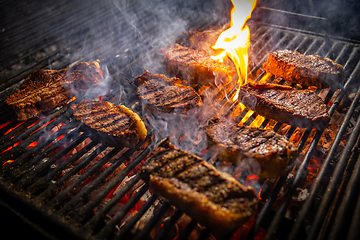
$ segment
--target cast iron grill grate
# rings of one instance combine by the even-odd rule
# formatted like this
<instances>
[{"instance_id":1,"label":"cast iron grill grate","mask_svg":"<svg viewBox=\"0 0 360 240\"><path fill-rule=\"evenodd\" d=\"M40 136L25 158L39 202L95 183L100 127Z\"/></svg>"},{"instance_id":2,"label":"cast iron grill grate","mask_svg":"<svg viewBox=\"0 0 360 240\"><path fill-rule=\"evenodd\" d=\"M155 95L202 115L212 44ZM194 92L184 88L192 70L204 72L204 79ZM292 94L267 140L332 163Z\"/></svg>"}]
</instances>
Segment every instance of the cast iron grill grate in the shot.
<instances>
[{"instance_id":1,"label":"cast iron grill grate","mask_svg":"<svg viewBox=\"0 0 360 240\"><path fill-rule=\"evenodd\" d=\"M52 233L55 237L70 236L82 239L120 239L131 236L137 239L142 239L156 231L155 239L168 239L176 224L185 215L155 194L149 194L148 186L141 181L136 172L146 157L157 144L156 131L150 131L148 138L131 150L120 147L110 148L84 132L77 121L67 114L67 107L57 109L40 119L34 119L24 122L13 121L10 116L3 110L0 125L1 138L0 175L0 186L1 196L13 207L19 210L35 224ZM330 57L345 67L346 81L338 86L332 86L324 101L328 104L336 91L336 101L331 103L329 113L333 116L338 106L345 103L350 92L354 96L348 110L305 203L300 210L293 228L284 229L283 223L289 224L285 217L295 191L301 186L308 175L308 166L323 132L305 129L298 144L299 153L303 150L308 141L310 144L300 165L294 170L293 177L285 176L273 182L259 181L269 189L270 194L262 193L262 205L254 224L247 236L250 240L260 233L266 233L266 239L275 237L282 239L290 238L315 237L317 233L335 238L339 232L348 231L350 237L354 237L355 223L345 226L339 223L343 219L356 219L357 215L348 210L358 202L356 183L359 172L358 154L359 118L359 96L356 81L360 73L359 46L353 43L299 30L266 25L257 25L252 34L252 62L250 78L257 80L266 78L270 83L278 80L267 76L261 67L270 51L288 48L307 54L317 53L323 57ZM111 94L104 99L120 103L117 87L122 84L126 85L128 94L134 93L133 78L144 71L138 61L142 49L129 53L129 57L109 63L110 74L123 77L127 83L115 82ZM48 61L55 62L54 67L60 68L70 63L70 59L67 55L55 50L20 71L12 70L7 81L3 81L1 87L1 98L3 99L16 89L16 84L34 68L46 67ZM229 116L239 103L228 101L223 88L213 99L218 103L216 111ZM28 46L23 46L24 59L32 57L42 47L35 38ZM196 222L190 220L179 233L179 239L187 239L198 226ZM250 125L257 117L257 113L247 114L249 109L244 109L235 120ZM105 33L97 39L111 42L114 46L123 42L120 36L109 34L111 41ZM9 67L17 63L13 55L6 55L1 63ZM351 128L352 130L345 147L338 156L340 142ZM211 229L200 229L199 238L204 240L210 236ZM313 222L309 223L309 213L316 205L320 205ZM103 29L101 23L103 7L99 6L98 10L93 13L98 15L99 29ZM286 131L285 136L290 139L297 129L295 125ZM82 46L80 42L74 40L67 43L70 49ZM207 156L202 156L218 167L222 161ZM94 51L91 56L106 57L110 52ZM221 169L233 174L236 172L236 166L229 166ZM285 125L277 122L272 128L276 131L281 130ZM82 31L80 25L68 36L74 36ZM126 100L137 109L136 97ZM93 22L79 11L80 18L84 18L84 23ZM271 119L266 119L260 127L265 127L271 125ZM286 187L283 199L278 199L279 193ZM232 95L236 89L235 83L227 94ZM196 22L193 27L207 27L200 22ZM248 174L244 173L238 180L244 182ZM138 225L145 218L149 218L140 229ZM350 175L345 179L341 177L344 170ZM63 5L63 9L71 9L74 5ZM332 224L337 227L326 233L326 229L331 229ZM133 36L130 30L124 35ZM279 204L278 209L275 213L273 208ZM328 213L329 208L335 209ZM150 19L144 18L144 23Z\"/></svg>"}]
</instances>

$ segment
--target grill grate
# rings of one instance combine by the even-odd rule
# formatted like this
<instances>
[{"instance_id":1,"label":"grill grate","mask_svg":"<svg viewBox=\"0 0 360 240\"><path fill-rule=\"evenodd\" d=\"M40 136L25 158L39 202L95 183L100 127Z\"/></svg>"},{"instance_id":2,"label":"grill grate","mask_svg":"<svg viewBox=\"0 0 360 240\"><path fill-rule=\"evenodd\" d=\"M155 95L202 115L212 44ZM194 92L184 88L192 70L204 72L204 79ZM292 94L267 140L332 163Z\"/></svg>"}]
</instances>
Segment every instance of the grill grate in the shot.
<instances>
[{"instance_id":1,"label":"grill grate","mask_svg":"<svg viewBox=\"0 0 360 240\"><path fill-rule=\"evenodd\" d=\"M121 147L111 148L84 132L77 121L67 114L67 107L55 110L40 120L34 119L20 123L12 120L4 111L0 122L0 191L2 198L14 208L21 210L22 214L36 225L56 237L69 236L79 239L121 239L130 236L140 240L156 231L155 239L167 239L176 226L180 232L177 239L186 239L199 227L195 221L189 221L180 228L177 224L184 218L184 214L156 195L149 193L148 188L135 173L158 142L154 138L158 133L154 130L150 132L146 140L132 149L126 149ZM285 216L297 188L302 186L308 174L308 166L323 132L305 129L298 144L299 153L306 147L307 141L311 143L301 163L294 172L294 177L284 176L275 181L258 180L262 187L262 207L246 238L251 239L265 231L267 240L276 237L280 239L314 237L319 232L334 239L345 229L355 240L357 227L354 221L345 228L343 219L355 219L359 216L348 211L355 207L359 172L358 150L359 122L359 94L352 90L358 88L356 80L360 75L359 45L339 39L295 29L249 22L252 34L251 41L251 69L249 77L257 81L278 82L273 77L269 77L261 67L270 51L288 48L307 54L316 53L324 57L330 57L345 67L347 81L331 88L324 101L328 104L338 88L342 89L328 110L332 116L341 104L347 104L349 94L356 94L338 131L337 135L306 201L300 210L293 227L284 230L283 224L292 225ZM123 85L128 95L134 94L133 78L143 72L142 51L154 45L150 40L144 39L127 26L113 35L102 15L109 10L107 5L102 3L91 13L77 7L74 1L58 7L68 11L69 20L57 25L54 31L45 27L49 34L45 44L26 30L30 25L20 22L8 23L21 26L12 33L15 41L31 40L28 44L20 45L18 54L8 53L1 60L1 66L5 66L8 71L2 73L9 81L2 82L0 87L2 100L16 89L17 83L33 69L51 65L57 69L68 65L73 58L68 55L80 46L89 46L75 38L85 30L81 27L91 23L97 26L87 34L97 33L92 50L86 58L103 57L111 75L115 80L112 85L112 93L104 98L113 102L123 102L120 93ZM238 102L227 101L226 97L236 93L234 88L229 91L222 88L214 98L214 111L229 117L238 107ZM238 170L235 165L224 166L222 162L206 154L203 158L235 176ZM259 117L256 113L248 114L249 110L245 109L236 117L236 121L249 125ZM70 50L64 53L59 47L39 57L38 53L55 43L59 45L65 44ZM346 135L349 128L353 129L346 146L338 157L340 142ZM127 45L121 44L139 40L144 47L126 51ZM211 229L201 228L198 237L205 240L209 237ZM135 97L129 97L125 102L135 110L139 109ZM289 139L299 130L294 125L283 134ZM113 49L95 48L101 44L122 47L114 53ZM142 17L141 23L152 22L140 8L137 12ZM309 222L309 217L315 206L320 206L313 221ZM277 132L283 129L284 124L276 123L272 128ZM248 173L244 172L238 177L240 182L245 182ZM197 19L192 27L208 27ZM44 12L40 11L31 23L35 25ZM106 56L113 56L126 53L124 58L107 59ZM269 127L272 120L266 119L260 127ZM82 20L74 24L71 17L75 14ZM138 228L139 223L148 216L150 221L144 221L144 226ZM11 67L21 63L23 67L20 71ZM66 32L68 23L75 25L71 31ZM278 200L278 196L286 186L284 197ZM61 14L55 14L53 21L61 20ZM350 175L346 180L341 177L344 171ZM53 34L60 32L67 33L60 38ZM114 12L118 21L123 15ZM36 59L22 64L25 59ZM131 39L124 40L121 34ZM16 56L23 51L23 57ZM156 29L153 25L148 32ZM329 181L329 172L333 174ZM356 213L360 208L356 206Z\"/></svg>"}]
</instances>

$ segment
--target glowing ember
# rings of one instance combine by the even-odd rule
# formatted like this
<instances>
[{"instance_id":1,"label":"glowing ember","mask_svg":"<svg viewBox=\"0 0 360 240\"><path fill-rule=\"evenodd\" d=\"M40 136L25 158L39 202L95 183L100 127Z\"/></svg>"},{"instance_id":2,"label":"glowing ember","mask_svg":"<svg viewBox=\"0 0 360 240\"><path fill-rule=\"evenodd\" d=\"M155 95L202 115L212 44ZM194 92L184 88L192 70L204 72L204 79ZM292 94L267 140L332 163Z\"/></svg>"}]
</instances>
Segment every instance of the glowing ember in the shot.
<instances>
[{"instance_id":1,"label":"glowing ember","mask_svg":"<svg viewBox=\"0 0 360 240\"><path fill-rule=\"evenodd\" d=\"M15 160L13 160L9 160L5 162L4 161L3 166L6 164L15 162L13 161Z\"/></svg>"},{"instance_id":2,"label":"glowing ember","mask_svg":"<svg viewBox=\"0 0 360 240\"><path fill-rule=\"evenodd\" d=\"M222 62L225 57L228 56L232 59L236 67L240 86L247 82L248 68L249 57L248 54L248 49L250 42L250 32L248 26L245 25L246 21L251 17L251 14L256 5L256 0L246 0L241 2L240 0L232 0L234 6L231 12L231 17L230 28L221 33L217 41L213 47L215 49L220 49L224 50L220 54L216 56L211 57ZM238 98L238 92L234 95L233 102Z\"/></svg>"}]
</instances>

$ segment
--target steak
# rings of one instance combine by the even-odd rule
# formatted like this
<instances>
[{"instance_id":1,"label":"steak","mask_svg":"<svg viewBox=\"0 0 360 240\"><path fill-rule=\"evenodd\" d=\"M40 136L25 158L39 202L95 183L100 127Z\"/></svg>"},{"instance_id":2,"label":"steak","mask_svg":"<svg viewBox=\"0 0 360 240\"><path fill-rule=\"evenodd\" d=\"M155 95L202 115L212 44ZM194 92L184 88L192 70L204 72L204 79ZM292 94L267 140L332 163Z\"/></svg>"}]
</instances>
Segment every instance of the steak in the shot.
<instances>
[{"instance_id":1,"label":"steak","mask_svg":"<svg viewBox=\"0 0 360 240\"><path fill-rule=\"evenodd\" d=\"M95 134L98 134L105 142L111 146L115 146L119 144L122 144L127 147L134 147L140 140L144 140L146 138L147 132L145 125L137 114L124 106L116 106L109 102L105 101L91 101L85 99L78 103L73 103L70 107L76 119L82 122L84 126Z\"/></svg>"},{"instance_id":2,"label":"steak","mask_svg":"<svg viewBox=\"0 0 360 240\"><path fill-rule=\"evenodd\" d=\"M253 127L236 125L233 121L214 118L209 123L205 131L208 137L210 144L215 146L217 157L223 160L235 163L242 161L246 161L250 168L250 171L264 178L275 178L283 175L291 168L293 161L297 155L297 150L296 146L287 140L281 135L270 129L261 129Z\"/></svg>"},{"instance_id":3,"label":"steak","mask_svg":"<svg viewBox=\"0 0 360 240\"><path fill-rule=\"evenodd\" d=\"M147 71L144 74L135 79L136 83L138 84L137 93L138 97L145 102L147 108L153 111L157 111L169 113L175 111L185 111L195 107L201 106L202 102L201 97L196 93L192 87L182 85L184 82L177 78L168 78L164 75L160 74L152 74Z\"/></svg>"},{"instance_id":4,"label":"steak","mask_svg":"<svg viewBox=\"0 0 360 240\"><path fill-rule=\"evenodd\" d=\"M80 62L70 67L66 71L66 77L61 79L61 83L64 87L72 90L73 94L78 95L83 95L92 87L99 83L103 80L103 73L100 67L100 62L101 61L97 60L92 62Z\"/></svg>"},{"instance_id":5,"label":"steak","mask_svg":"<svg viewBox=\"0 0 360 240\"><path fill-rule=\"evenodd\" d=\"M254 191L251 187L245 187L229 174L220 171L197 156L186 152L173 146L167 137L153 151L147 160L147 164L142 167L141 174L142 178L149 183L151 189L168 200L177 207L182 210L194 219L203 225L211 227L214 232L222 234L228 233L239 227L253 216L257 208L258 199Z\"/></svg>"},{"instance_id":6,"label":"steak","mask_svg":"<svg viewBox=\"0 0 360 240\"><path fill-rule=\"evenodd\" d=\"M293 126L304 128L313 127L317 129L322 129L326 126L330 119L327 107L321 98L313 92L309 90L295 90L291 87L274 84L263 84L249 83L240 87L239 100L250 109L267 118L273 119L278 122L283 122Z\"/></svg>"},{"instance_id":7,"label":"steak","mask_svg":"<svg viewBox=\"0 0 360 240\"><path fill-rule=\"evenodd\" d=\"M203 85L214 86L225 85L231 82L233 78L236 71L230 66L212 59L204 52L199 50L195 50L188 47L185 47L179 44L175 44L164 50L164 63L168 74L176 76L182 79L187 79L193 84L199 84Z\"/></svg>"},{"instance_id":8,"label":"steak","mask_svg":"<svg viewBox=\"0 0 360 240\"><path fill-rule=\"evenodd\" d=\"M326 86L339 85L344 76L344 70L342 66L329 58L322 58L316 54L312 55L304 55L292 50L277 50L270 53L266 63L264 63L263 68L277 77L281 77L285 80L292 81L300 84L305 87L312 86L322 87Z\"/></svg>"},{"instance_id":9,"label":"steak","mask_svg":"<svg viewBox=\"0 0 360 240\"><path fill-rule=\"evenodd\" d=\"M17 92L9 96L5 101L17 115L17 120L24 121L37 116L41 114L57 107L66 105L72 94L82 94L87 90L86 88L101 81L103 77L98 60L90 63L85 62L81 62L67 69L67 68L60 70L47 70L39 69L30 74L22 84Z\"/></svg>"},{"instance_id":10,"label":"steak","mask_svg":"<svg viewBox=\"0 0 360 240\"><path fill-rule=\"evenodd\" d=\"M70 98L71 94L69 90L63 88L63 87L60 83L60 79L65 77L65 73L63 70L59 71L55 70L45 70L39 69L30 74L17 92L7 97L5 101L7 105L11 107L17 115L17 120L24 121L37 116L58 106L62 106L66 104Z\"/></svg>"}]
</instances>

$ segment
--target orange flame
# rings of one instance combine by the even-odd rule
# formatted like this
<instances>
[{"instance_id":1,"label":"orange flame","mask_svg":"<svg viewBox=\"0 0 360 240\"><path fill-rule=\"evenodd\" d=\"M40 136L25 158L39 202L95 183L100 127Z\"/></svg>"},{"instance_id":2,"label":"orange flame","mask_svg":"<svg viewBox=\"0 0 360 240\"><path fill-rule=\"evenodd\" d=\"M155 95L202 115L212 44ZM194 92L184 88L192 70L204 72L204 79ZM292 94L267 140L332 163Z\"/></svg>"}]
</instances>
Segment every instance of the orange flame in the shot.
<instances>
[{"instance_id":1,"label":"orange flame","mask_svg":"<svg viewBox=\"0 0 360 240\"><path fill-rule=\"evenodd\" d=\"M222 32L218 38L217 41L213 47L215 49L220 49L224 50L217 56L212 56L212 58L221 62L222 62L225 57L229 56L235 64L238 76L238 82L240 86L247 83L248 67L249 57L248 52L248 48L250 44L250 32L249 28L245 24L247 20L251 17L251 14L256 5L256 0L232 0L233 6L234 6L231 12L231 17L230 28ZM233 102L238 98L238 92L234 95Z\"/></svg>"}]
</instances>

